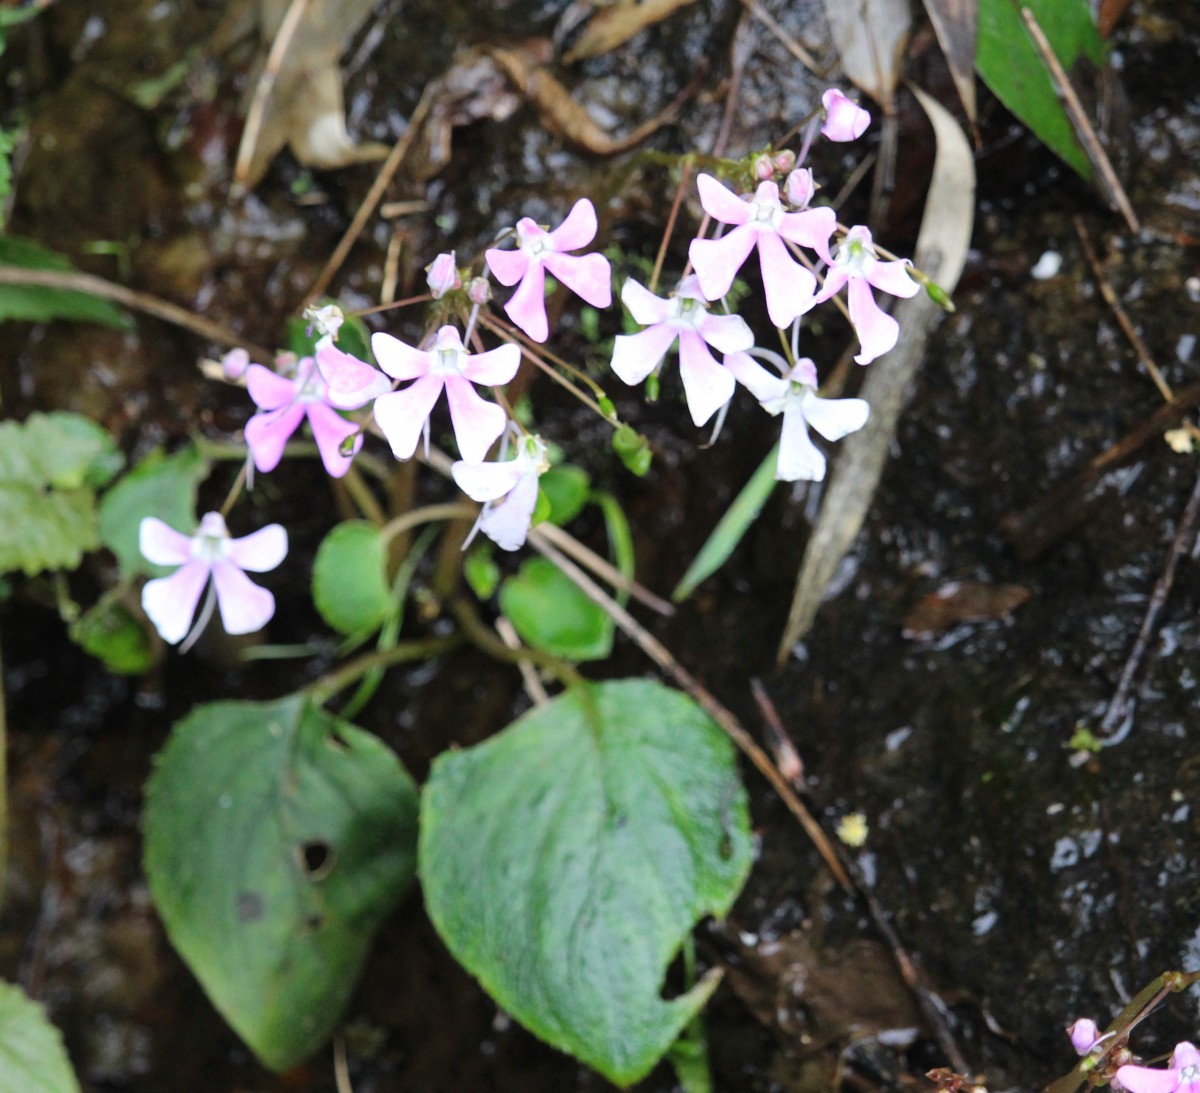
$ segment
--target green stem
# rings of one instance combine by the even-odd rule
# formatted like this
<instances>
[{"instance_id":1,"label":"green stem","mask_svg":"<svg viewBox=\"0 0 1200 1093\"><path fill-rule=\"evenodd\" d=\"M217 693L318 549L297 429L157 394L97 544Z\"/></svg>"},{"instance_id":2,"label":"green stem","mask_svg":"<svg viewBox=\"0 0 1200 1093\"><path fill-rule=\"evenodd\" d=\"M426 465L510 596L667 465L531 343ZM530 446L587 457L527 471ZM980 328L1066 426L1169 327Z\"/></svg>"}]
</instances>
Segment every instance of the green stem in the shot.
<instances>
[{"instance_id":1,"label":"green stem","mask_svg":"<svg viewBox=\"0 0 1200 1093\"><path fill-rule=\"evenodd\" d=\"M339 692L374 670L395 664L434 658L447 652L463 643L460 635L452 634L446 636L396 644L392 648L359 656L316 680L304 690L316 703L323 704Z\"/></svg>"},{"instance_id":2,"label":"green stem","mask_svg":"<svg viewBox=\"0 0 1200 1093\"><path fill-rule=\"evenodd\" d=\"M528 647L511 649L483 622L471 603L464 599L456 598L449 605L468 640L494 659L517 665L524 661L548 671L566 687L571 689L580 688L586 681L571 663L543 651Z\"/></svg>"},{"instance_id":3,"label":"green stem","mask_svg":"<svg viewBox=\"0 0 1200 1093\"><path fill-rule=\"evenodd\" d=\"M385 544L403 532L421 524L440 520L473 519L478 515L478 509L476 505L460 502L452 502L426 506L406 512L388 522L381 530L381 536Z\"/></svg>"},{"instance_id":4,"label":"green stem","mask_svg":"<svg viewBox=\"0 0 1200 1093\"><path fill-rule=\"evenodd\" d=\"M8 816L7 793L7 749L6 704L3 686L3 665L0 659L0 907L3 902L8 856Z\"/></svg>"}]
</instances>

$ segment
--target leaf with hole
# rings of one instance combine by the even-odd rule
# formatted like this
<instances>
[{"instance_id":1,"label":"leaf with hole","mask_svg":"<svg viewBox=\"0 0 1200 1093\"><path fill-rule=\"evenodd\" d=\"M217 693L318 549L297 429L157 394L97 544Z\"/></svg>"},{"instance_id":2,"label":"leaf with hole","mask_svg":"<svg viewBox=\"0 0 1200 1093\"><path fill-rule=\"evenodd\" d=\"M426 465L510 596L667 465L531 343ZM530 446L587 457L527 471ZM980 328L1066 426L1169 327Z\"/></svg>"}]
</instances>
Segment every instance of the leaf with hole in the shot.
<instances>
[{"instance_id":1,"label":"leaf with hole","mask_svg":"<svg viewBox=\"0 0 1200 1093\"><path fill-rule=\"evenodd\" d=\"M688 697L652 681L624 680L575 689L530 712L493 738L474 748L443 753L434 763L421 803L420 872L429 916L452 953L503 1009L548 1043L569 1052L622 1086L646 1075L703 1005L717 983L712 973L669 1000L662 993L668 967L697 920L727 913L751 868L752 848L745 793L738 777L733 748L714 722Z\"/></svg>"},{"instance_id":2,"label":"leaf with hole","mask_svg":"<svg viewBox=\"0 0 1200 1093\"><path fill-rule=\"evenodd\" d=\"M148 784L144 823L146 872L155 902L172 942L225 1018L266 1065L280 1071L297 1064L319 1048L340 1018L376 929L410 883L415 866L416 787L395 756L378 739L332 716L299 695L268 703L222 702L200 706L176 726Z\"/></svg>"},{"instance_id":3,"label":"leaf with hole","mask_svg":"<svg viewBox=\"0 0 1200 1093\"><path fill-rule=\"evenodd\" d=\"M79 1086L64 1048L60 1033L47 1019L42 1007L27 997L19 987L0 981L0 1093L79 1093Z\"/></svg>"}]
</instances>

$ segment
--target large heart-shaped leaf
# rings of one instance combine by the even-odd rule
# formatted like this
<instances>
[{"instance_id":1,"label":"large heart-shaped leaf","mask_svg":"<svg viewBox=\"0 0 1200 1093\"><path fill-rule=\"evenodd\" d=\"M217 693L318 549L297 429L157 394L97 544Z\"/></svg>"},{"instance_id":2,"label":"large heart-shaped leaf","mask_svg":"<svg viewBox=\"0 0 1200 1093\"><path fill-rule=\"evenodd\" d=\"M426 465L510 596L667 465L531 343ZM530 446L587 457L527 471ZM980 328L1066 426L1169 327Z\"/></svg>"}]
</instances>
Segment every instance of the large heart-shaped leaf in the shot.
<instances>
[{"instance_id":1,"label":"large heart-shaped leaf","mask_svg":"<svg viewBox=\"0 0 1200 1093\"><path fill-rule=\"evenodd\" d=\"M222 702L199 707L177 725L148 785L145 818L145 863L153 897L173 943L227 1020L267 1066L282 1070L301 1061L320 1046L341 1015L377 925L409 884L414 870L417 802L415 786L394 755L378 739L324 712L301 695L270 703Z\"/></svg>"},{"instance_id":2,"label":"large heart-shaped leaf","mask_svg":"<svg viewBox=\"0 0 1200 1093\"><path fill-rule=\"evenodd\" d=\"M40 1006L31 1000L17 986L0 982L0 1093L78 1093L79 1087L66 1053L58 1030L50 1024Z\"/></svg>"},{"instance_id":3,"label":"large heart-shaped leaf","mask_svg":"<svg viewBox=\"0 0 1200 1093\"><path fill-rule=\"evenodd\" d=\"M615 681L572 691L531 712L487 742L467 750L445 753L436 760L422 799L420 870L429 915L451 951L506 1011L547 1042L574 1055L622 1086L640 1079L660 1059L715 988L712 976L667 1001L662 996L665 973L689 931L703 915L725 915L744 883L752 857L745 792L739 780L732 747L712 720L684 695L647 680Z\"/></svg>"}]
</instances>

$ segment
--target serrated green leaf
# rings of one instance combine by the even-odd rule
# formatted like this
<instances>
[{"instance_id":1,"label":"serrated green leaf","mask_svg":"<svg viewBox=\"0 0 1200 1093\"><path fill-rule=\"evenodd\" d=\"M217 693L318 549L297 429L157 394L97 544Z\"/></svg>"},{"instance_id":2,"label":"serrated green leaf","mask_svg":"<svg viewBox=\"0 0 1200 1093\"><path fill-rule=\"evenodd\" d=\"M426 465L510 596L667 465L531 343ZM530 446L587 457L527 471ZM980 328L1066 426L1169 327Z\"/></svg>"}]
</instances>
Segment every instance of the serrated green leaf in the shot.
<instances>
[{"instance_id":1,"label":"serrated green leaf","mask_svg":"<svg viewBox=\"0 0 1200 1093\"><path fill-rule=\"evenodd\" d=\"M570 660L581 661L604 659L611 650L614 627L612 619L552 563L542 558L531 558L522 564L517 574L504 582L500 590L500 606L523 640L533 647Z\"/></svg>"},{"instance_id":2,"label":"serrated green leaf","mask_svg":"<svg viewBox=\"0 0 1200 1093\"><path fill-rule=\"evenodd\" d=\"M1092 18L1088 0L979 0L976 69L993 92L1036 136L1086 180L1092 177L1091 163L1078 140L1049 73L1021 17L1021 7L1028 7L1041 27L1063 69L1069 72L1081 56L1098 65L1104 61L1104 46Z\"/></svg>"},{"instance_id":3,"label":"serrated green leaf","mask_svg":"<svg viewBox=\"0 0 1200 1093\"><path fill-rule=\"evenodd\" d=\"M550 506L549 520L559 526L564 526L576 517L588 500L590 488L590 476L582 468L572 465L553 466L539 478L539 488L549 500Z\"/></svg>"},{"instance_id":4,"label":"serrated green leaf","mask_svg":"<svg viewBox=\"0 0 1200 1093\"><path fill-rule=\"evenodd\" d=\"M416 787L393 753L374 737L322 711L301 695L269 703L225 702L199 706L175 728L148 784L145 817L145 867L154 900L172 941L217 1008L265 1064L279 1071L297 1064L319 1048L341 1016L377 926L409 885L414 871L417 810Z\"/></svg>"},{"instance_id":5,"label":"serrated green leaf","mask_svg":"<svg viewBox=\"0 0 1200 1093\"><path fill-rule=\"evenodd\" d=\"M125 675L138 675L147 672L153 663L153 650L146 630L122 604L101 602L87 611L70 626L70 638L88 653L103 661L110 671Z\"/></svg>"},{"instance_id":6,"label":"serrated green leaf","mask_svg":"<svg viewBox=\"0 0 1200 1093\"><path fill-rule=\"evenodd\" d=\"M687 598L701 582L714 573L723 565L757 518L776 485L775 471L778 455L778 444L775 445L724 514L672 593L673 601L680 602Z\"/></svg>"},{"instance_id":7,"label":"serrated green leaf","mask_svg":"<svg viewBox=\"0 0 1200 1093\"><path fill-rule=\"evenodd\" d=\"M706 914L725 915L746 880L752 857L745 791L738 778L732 746L711 719L689 698L654 682L631 679L575 689L528 714L480 746L439 756L422 797L419 867L429 916L450 950L504 1009L546 1042L571 1053L621 1086L639 1080L663 1055L716 986L711 977L667 1002L661 994L666 969L694 924Z\"/></svg>"},{"instance_id":8,"label":"serrated green leaf","mask_svg":"<svg viewBox=\"0 0 1200 1093\"><path fill-rule=\"evenodd\" d=\"M28 998L20 988L0 981L0 1093L79 1093L79 1085L65 1051L60 1033L47 1019L42 1007Z\"/></svg>"},{"instance_id":9,"label":"serrated green leaf","mask_svg":"<svg viewBox=\"0 0 1200 1093\"><path fill-rule=\"evenodd\" d=\"M118 329L129 329L129 319L109 301L80 291L31 285L0 285L0 321L9 320L40 322L62 319L91 322ZM72 272L74 268L66 257L43 247L31 240L14 236L0 236L0 265Z\"/></svg>"},{"instance_id":10,"label":"serrated green leaf","mask_svg":"<svg viewBox=\"0 0 1200 1093\"><path fill-rule=\"evenodd\" d=\"M159 576L171 571L172 567L153 566L141 555L138 543L141 520L155 515L173 528L190 528L196 523L197 487L208 475L211 463L191 444L168 456L158 449L150 453L104 495L99 504L99 533L101 542L115 553L123 575L141 574Z\"/></svg>"},{"instance_id":11,"label":"serrated green leaf","mask_svg":"<svg viewBox=\"0 0 1200 1093\"><path fill-rule=\"evenodd\" d=\"M0 422L0 572L22 570L29 576L48 569L71 569L78 565L84 553L98 546L95 498L91 485L108 477L120 456L106 431L79 415L66 413L32 414L26 422Z\"/></svg>"},{"instance_id":12,"label":"serrated green leaf","mask_svg":"<svg viewBox=\"0 0 1200 1093\"><path fill-rule=\"evenodd\" d=\"M378 529L366 521L348 521L336 526L320 544L313 566L313 598L318 611L329 626L343 634L352 635L370 633L380 626L394 605L385 572L386 546Z\"/></svg>"}]
</instances>

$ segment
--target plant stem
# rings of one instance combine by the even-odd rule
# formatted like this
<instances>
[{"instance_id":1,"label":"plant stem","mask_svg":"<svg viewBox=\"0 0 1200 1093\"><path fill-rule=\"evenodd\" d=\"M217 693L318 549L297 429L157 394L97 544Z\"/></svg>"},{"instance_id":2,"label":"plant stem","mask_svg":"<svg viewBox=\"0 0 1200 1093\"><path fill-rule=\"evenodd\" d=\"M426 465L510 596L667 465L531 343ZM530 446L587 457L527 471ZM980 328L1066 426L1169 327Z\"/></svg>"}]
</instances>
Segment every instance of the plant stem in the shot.
<instances>
[{"instance_id":1,"label":"plant stem","mask_svg":"<svg viewBox=\"0 0 1200 1093\"><path fill-rule=\"evenodd\" d=\"M309 684L304 690L317 704L322 704L373 670L400 663L433 658L443 654L462 644L461 635L452 634L445 636L397 644L392 648L365 654L350 661Z\"/></svg>"},{"instance_id":2,"label":"plant stem","mask_svg":"<svg viewBox=\"0 0 1200 1093\"><path fill-rule=\"evenodd\" d=\"M7 793L7 747L6 704L3 683L3 664L0 658L0 908L3 904L8 856L8 816Z\"/></svg>"}]
</instances>

